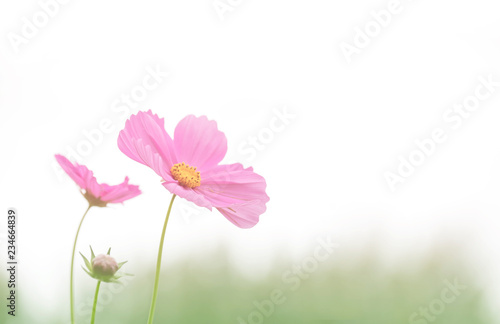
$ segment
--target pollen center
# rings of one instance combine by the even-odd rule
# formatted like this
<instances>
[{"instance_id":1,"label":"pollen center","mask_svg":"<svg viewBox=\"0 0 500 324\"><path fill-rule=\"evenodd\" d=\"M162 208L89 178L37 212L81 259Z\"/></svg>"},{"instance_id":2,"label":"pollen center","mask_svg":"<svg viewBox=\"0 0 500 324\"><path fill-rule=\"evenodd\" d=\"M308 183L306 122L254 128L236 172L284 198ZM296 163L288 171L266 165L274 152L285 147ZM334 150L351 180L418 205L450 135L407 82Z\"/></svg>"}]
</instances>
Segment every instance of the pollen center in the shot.
<instances>
[{"instance_id":1,"label":"pollen center","mask_svg":"<svg viewBox=\"0 0 500 324\"><path fill-rule=\"evenodd\" d=\"M200 186L201 177L200 176L200 172L196 171L196 167L189 166L183 162L173 165L170 171L171 171L172 177L179 182L182 186L186 187L193 188Z\"/></svg>"}]
</instances>

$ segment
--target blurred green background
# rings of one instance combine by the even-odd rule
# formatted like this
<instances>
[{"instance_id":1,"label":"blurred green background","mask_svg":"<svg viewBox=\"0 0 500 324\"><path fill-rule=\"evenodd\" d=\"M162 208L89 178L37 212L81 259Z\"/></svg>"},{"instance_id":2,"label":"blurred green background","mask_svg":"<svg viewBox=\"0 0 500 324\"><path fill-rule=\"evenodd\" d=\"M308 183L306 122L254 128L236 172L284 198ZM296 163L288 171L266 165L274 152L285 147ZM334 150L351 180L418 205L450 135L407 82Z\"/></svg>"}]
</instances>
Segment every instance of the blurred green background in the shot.
<instances>
[{"instance_id":1,"label":"blurred green background","mask_svg":"<svg viewBox=\"0 0 500 324\"><path fill-rule=\"evenodd\" d=\"M202 257L186 257L185 261L163 266L155 323L197 323L202 324L249 323L372 324L435 323L464 324L487 324L494 323L488 312L484 295L468 269L467 262L451 252L449 248L438 249L423 262L418 262L418 266L401 263L397 266L389 266L377 258L374 250L360 255L338 254L334 251L325 261L313 263L314 253L301 259L277 255L268 274L257 278L249 278L232 267L229 254L223 249ZM146 323L153 282L153 264L145 271L123 279L122 285L102 283L96 323L119 324L129 324ZM4 310L0 316L0 323L68 323L68 304L66 296L61 296L61 310L46 318L37 315L36 305L26 305L18 301L19 312L15 319L7 318ZM84 289L79 289L76 300L77 314L77 323L89 323L93 292L96 282L89 278L85 278ZM449 288L457 279L460 287L456 292ZM279 305L270 302L272 294L277 294ZM23 289L20 294L28 294L29 290ZM297 273L297 269L301 269L302 279ZM427 312L427 318L420 312ZM122 270L127 271L127 264Z\"/></svg>"}]
</instances>

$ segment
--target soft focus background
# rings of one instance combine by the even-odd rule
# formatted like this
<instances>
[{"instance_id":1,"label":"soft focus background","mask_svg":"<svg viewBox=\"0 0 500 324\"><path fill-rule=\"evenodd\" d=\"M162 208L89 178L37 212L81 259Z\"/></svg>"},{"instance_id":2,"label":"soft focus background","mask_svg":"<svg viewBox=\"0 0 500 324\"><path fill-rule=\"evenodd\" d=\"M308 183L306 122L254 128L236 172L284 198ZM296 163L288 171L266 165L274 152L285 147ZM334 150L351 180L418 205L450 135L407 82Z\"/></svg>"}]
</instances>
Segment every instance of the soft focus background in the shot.
<instances>
[{"instance_id":1,"label":"soft focus background","mask_svg":"<svg viewBox=\"0 0 500 324\"><path fill-rule=\"evenodd\" d=\"M228 137L229 150L224 162L242 162L266 178L271 200L258 225L249 231L236 228L218 213L201 209L177 198L166 237L156 323L333 323L337 324L408 323L494 324L500 322L500 262L497 251L500 244L500 126L500 38L499 3L485 0L317 1L208 0L202 1L105 1L32 0L0 3L0 239L0 268L6 269L6 208L18 208L18 315L12 319L1 306L0 323L69 323L69 266L73 237L86 205L75 184L55 164L54 154L59 153L88 166L100 182L116 184L128 175L132 184L139 184L144 194L122 204L91 210L82 229L77 250L88 255L90 243L98 254L112 247L115 258L129 261L122 270L136 275L125 279L122 286L104 285L96 323L146 323L161 227L171 197L152 170L127 158L117 149L116 138L130 114L150 109L164 118L168 133L187 114L208 115ZM94 282L79 267L81 260L76 258L77 323L89 322ZM418 153L418 142L428 142L438 128L447 140L428 146L430 154ZM336 245L323 262L314 258L316 249L327 241ZM0 274L1 301L6 303L6 270ZM405 180L391 188L387 181L387 171ZM277 306L266 303L276 291L283 293ZM403 163L411 157L421 156L414 167Z\"/></svg>"}]
</instances>

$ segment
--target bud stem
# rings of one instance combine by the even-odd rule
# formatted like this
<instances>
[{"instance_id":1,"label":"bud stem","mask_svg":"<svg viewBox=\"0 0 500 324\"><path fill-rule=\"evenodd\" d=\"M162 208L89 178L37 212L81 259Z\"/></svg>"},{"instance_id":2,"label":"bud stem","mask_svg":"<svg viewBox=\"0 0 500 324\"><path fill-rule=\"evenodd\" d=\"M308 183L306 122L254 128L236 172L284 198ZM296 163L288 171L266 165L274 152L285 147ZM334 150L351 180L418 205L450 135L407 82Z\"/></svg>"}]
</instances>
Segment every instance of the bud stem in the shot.
<instances>
[{"instance_id":1,"label":"bud stem","mask_svg":"<svg viewBox=\"0 0 500 324\"><path fill-rule=\"evenodd\" d=\"M96 307L97 303L99 290L101 282L102 281L98 281L96 288L94 299L93 307L92 311L91 324L94 324L95 320Z\"/></svg>"},{"instance_id":2,"label":"bud stem","mask_svg":"<svg viewBox=\"0 0 500 324\"><path fill-rule=\"evenodd\" d=\"M155 310L156 300L157 299L159 279L161 266L163 246L166 229L173 203L176 196L177 195L173 194L167 213L162 232L158 253L156 269L154 288L148 321L148 324L152 324Z\"/></svg>"}]
</instances>

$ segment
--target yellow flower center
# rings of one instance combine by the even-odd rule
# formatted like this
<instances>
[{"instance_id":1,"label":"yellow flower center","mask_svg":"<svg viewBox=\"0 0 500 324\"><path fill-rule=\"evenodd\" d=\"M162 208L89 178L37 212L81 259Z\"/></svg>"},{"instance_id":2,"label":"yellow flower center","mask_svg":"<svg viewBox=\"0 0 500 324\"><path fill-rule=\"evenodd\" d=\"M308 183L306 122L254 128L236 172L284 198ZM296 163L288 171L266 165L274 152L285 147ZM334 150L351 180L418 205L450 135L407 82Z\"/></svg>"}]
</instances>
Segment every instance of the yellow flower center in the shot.
<instances>
[{"instance_id":1,"label":"yellow flower center","mask_svg":"<svg viewBox=\"0 0 500 324\"><path fill-rule=\"evenodd\" d=\"M197 167L192 167L183 162L173 165L170 171L174 179L178 181L181 185L185 187L194 188L200 186L201 179L200 172L196 171Z\"/></svg>"}]
</instances>

